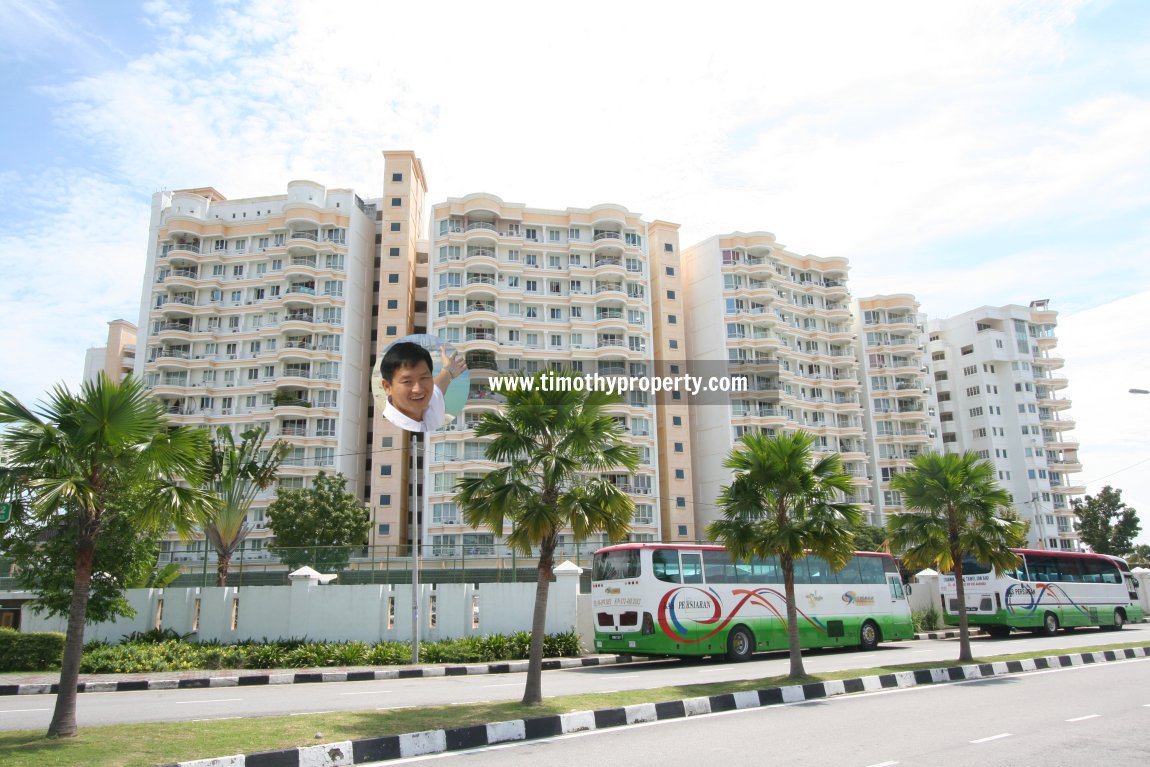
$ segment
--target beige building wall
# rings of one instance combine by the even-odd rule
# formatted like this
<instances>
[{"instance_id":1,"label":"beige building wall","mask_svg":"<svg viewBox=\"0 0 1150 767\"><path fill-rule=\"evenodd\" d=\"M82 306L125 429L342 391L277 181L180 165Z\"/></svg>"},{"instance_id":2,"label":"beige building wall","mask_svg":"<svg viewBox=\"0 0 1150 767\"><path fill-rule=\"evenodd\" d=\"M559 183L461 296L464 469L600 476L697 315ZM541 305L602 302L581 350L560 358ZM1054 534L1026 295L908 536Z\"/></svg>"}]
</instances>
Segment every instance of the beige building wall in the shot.
<instances>
[{"instance_id":1,"label":"beige building wall","mask_svg":"<svg viewBox=\"0 0 1150 767\"><path fill-rule=\"evenodd\" d=\"M134 372L135 366L137 327L124 319L109 321L106 346L89 348L85 356L84 381L95 381L102 371L112 381L121 381L128 375Z\"/></svg>"},{"instance_id":2,"label":"beige building wall","mask_svg":"<svg viewBox=\"0 0 1150 767\"><path fill-rule=\"evenodd\" d=\"M384 350L399 338L426 331L427 267L424 209L427 184L422 161L411 151L386 151L383 190L377 214L380 227L373 282L374 300L370 355L371 376L378 379L378 364ZM381 407L374 403L370 409L370 450L367 462L368 486L365 499L373 510L372 544L406 547L410 543L415 520L417 491L422 461L409 435L383 418Z\"/></svg>"}]
</instances>

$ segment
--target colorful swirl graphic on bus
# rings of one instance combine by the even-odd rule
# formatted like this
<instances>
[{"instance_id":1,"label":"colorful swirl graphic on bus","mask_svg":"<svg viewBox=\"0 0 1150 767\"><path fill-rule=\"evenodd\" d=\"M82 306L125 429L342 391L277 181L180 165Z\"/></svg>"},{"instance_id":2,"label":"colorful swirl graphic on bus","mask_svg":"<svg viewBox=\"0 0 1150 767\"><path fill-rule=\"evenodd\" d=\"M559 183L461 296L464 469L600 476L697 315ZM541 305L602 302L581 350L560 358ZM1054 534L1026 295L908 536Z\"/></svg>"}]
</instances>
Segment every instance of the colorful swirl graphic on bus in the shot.
<instances>
[{"instance_id":1,"label":"colorful swirl graphic on bus","mask_svg":"<svg viewBox=\"0 0 1150 767\"><path fill-rule=\"evenodd\" d=\"M1006 592L1006 607L1008 612L1028 616L1036 612L1040 607L1046 606L1072 607L1089 616L1089 610L1075 602L1062 588L1054 584L1037 582L1033 584L1027 583L1017 583L1010 586Z\"/></svg>"},{"instance_id":2,"label":"colorful swirl graphic on bus","mask_svg":"<svg viewBox=\"0 0 1150 767\"><path fill-rule=\"evenodd\" d=\"M733 589L731 594L739 600L724 620L721 598L716 591L697 587L681 587L667 592L660 601L658 609L658 623L663 633L681 643L690 644L704 641L720 633L748 607L763 608L782 622L784 630L786 626L785 595L773 589L761 588L753 590L743 589ZM821 633L826 634L827 630L821 621L798 610L798 614ZM691 638L690 633L704 627L714 627L702 635Z\"/></svg>"}]
</instances>

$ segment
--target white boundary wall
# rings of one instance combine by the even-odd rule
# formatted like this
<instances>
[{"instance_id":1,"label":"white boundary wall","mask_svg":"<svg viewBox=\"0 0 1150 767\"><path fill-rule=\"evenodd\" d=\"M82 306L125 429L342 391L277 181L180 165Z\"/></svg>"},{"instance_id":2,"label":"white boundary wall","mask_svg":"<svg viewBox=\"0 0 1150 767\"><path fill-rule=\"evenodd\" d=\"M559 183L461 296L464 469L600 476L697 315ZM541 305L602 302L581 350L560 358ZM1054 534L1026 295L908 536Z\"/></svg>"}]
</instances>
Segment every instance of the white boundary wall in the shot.
<instances>
[{"instance_id":1,"label":"white boundary wall","mask_svg":"<svg viewBox=\"0 0 1150 767\"><path fill-rule=\"evenodd\" d=\"M158 628L169 628L183 635L194 631L199 641L217 640L228 643L244 640L306 638L310 640L411 641L411 585L322 585L315 579L298 579L288 586L208 587L203 588L133 589L125 593L137 616L99 624L89 623L85 630L85 640L119 641L124 634ZM421 638L427 641L530 630L536 590L535 583L484 583L421 585ZM589 615L579 621L578 595L580 568L567 562L557 567L549 592L546 632L557 633L581 628L580 623L589 623ZM66 631L66 618L37 615L25 604L21 617L21 632ZM584 647L593 647L593 631L583 635Z\"/></svg>"}]
</instances>

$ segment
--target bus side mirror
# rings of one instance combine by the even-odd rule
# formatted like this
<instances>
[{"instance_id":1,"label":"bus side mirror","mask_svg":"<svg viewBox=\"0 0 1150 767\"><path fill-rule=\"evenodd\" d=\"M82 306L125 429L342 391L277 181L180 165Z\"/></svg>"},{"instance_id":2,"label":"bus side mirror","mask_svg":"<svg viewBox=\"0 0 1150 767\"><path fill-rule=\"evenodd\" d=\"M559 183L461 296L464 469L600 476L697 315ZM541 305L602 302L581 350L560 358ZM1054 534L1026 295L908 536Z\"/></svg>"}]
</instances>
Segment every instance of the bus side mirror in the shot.
<instances>
[{"instance_id":1,"label":"bus side mirror","mask_svg":"<svg viewBox=\"0 0 1150 767\"><path fill-rule=\"evenodd\" d=\"M905 584L905 591L907 595L910 595L913 591L913 585L909 582Z\"/></svg>"}]
</instances>

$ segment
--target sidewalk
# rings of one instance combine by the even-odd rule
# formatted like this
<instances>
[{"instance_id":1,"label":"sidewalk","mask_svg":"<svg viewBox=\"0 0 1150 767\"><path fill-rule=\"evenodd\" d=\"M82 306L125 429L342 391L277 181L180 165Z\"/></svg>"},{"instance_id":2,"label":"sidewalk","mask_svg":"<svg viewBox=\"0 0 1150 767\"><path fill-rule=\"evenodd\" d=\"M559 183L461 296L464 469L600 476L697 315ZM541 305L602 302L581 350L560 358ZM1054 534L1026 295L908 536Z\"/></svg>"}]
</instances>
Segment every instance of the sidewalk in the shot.
<instances>
[{"instance_id":1,"label":"sidewalk","mask_svg":"<svg viewBox=\"0 0 1150 767\"><path fill-rule=\"evenodd\" d=\"M78 687L78 693L210 688L280 684L369 681L380 680L527 672L528 660L476 664L336 667L293 669L196 670L117 674L82 674ZM0 673L0 695L54 694L58 691L59 672ZM637 658L627 655L591 655L578 658L544 659L543 670L551 670L609 665L633 662ZM955 638L959 635L957 630L915 634L915 640Z\"/></svg>"}]
</instances>

